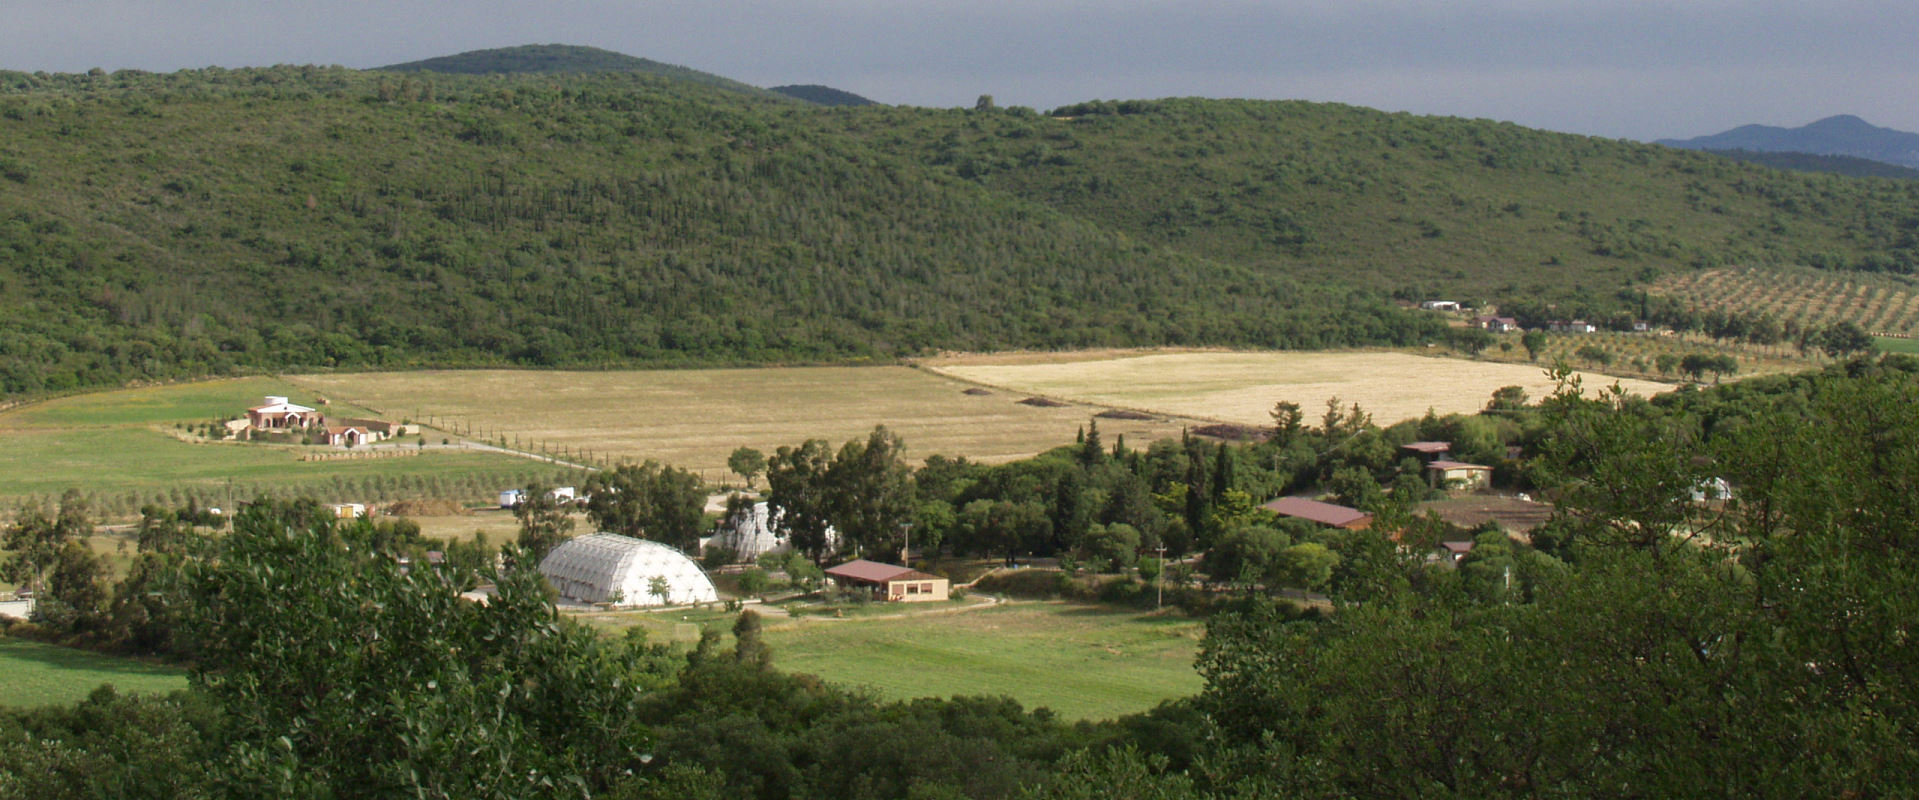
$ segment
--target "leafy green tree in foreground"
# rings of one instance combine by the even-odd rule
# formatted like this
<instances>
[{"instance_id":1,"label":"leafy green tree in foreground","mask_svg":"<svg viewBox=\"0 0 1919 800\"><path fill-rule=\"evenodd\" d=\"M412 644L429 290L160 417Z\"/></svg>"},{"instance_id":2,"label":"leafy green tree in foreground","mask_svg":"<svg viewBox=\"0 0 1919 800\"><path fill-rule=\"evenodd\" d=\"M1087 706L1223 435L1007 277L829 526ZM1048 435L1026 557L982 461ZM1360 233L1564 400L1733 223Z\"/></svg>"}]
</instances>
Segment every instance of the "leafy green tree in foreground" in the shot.
<instances>
[{"instance_id":1,"label":"leafy green tree in foreground","mask_svg":"<svg viewBox=\"0 0 1919 800\"><path fill-rule=\"evenodd\" d=\"M1221 749L1209 772L1218 786L1302 796L1371 796L1520 797L1699 797L1893 796L1910 793L1919 767L1919 652L1911 645L1910 624L1919 614L1919 388L1908 375L1826 375L1806 395L1773 402L1759 397L1719 435L1702 441L1686 420L1619 393L1563 391L1544 404L1549 430L1538 473L1562 500L1565 561L1490 549L1481 559L1514 574L1515 591L1502 591L1485 569L1428 572L1400 562L1406 581L1376 581L1367 598L1319 621L1293 621L1274 606L1257 605L1212 619L1198 665L1208 684L1198 703L1219 730ZM1692 489L1715 472L1733 482L1736 497L1722 507L1692 502ZM1365 552L1341 541L1347 562Z\"/></svg>"},{"instance_id":2,"label":"leafy green tree in foreground","mask_svg":"<svg viewBox=\"0 0 1919 800\"><path fill-rule=\"evenodd\" d=\"M202 653L191 679L223 711L233 742L221 779L236 796L317 796L323 787L336 797L525 797L593 794L615 785L641 766L648 739L635 714L645 686L658 684L644 646L601 647L594 632L562 622L544 596L544 583L522 551L508 550L505 567L486 575L499 589L486 605L459 597L460 577L433 570L402 571L391 554L374 547L369 523L329 521L312 502L258 502L243 512L213 558L195 563L187 573L192 609L183 623Z\"/></svg>"}]
</instances>

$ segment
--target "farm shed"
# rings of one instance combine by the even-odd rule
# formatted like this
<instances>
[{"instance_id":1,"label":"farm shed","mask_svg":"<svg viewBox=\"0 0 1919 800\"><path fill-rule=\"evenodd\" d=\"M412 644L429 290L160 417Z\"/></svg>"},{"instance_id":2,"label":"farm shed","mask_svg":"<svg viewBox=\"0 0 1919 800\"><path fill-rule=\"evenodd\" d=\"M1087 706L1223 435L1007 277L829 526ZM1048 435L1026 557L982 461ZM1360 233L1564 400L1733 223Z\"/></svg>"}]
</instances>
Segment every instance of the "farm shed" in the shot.
<instances>
[{"instance_id":1,"label":"farm shed","mask_svg":"<svg viewBox=\"0 0 1919 800\"><path fill-rule=\"evenodd\" d=\"M1302 519L1330 527L1352 530L1364 529L1370 526L1372 515L1352 508L1298 497L1283 497L1265 504L1261 507L1282 516Z\"/></svg>"},{"instance_id":2,"label":"farm shed","mask_svg":"<svg viewBox=\"0 0 1919 800\"><path fill-rule=\"evenodd\" d=\"M1427 475L1436 488L1455 487L1466 490L1485 489L1490 482L1492 467L1448 460L1435 460L1426 465Z\"/></svg>"},{"instance_id":3,"label":"farm shed","mask_svg":"<svg viewBox=\"0 0 1919 800\"><path fill-rule=\"evenodd\" d=\"M326 445L352 447L377 441L376 437L363 428L355 426L326 426L320 436L320 442Z\"/></svg>"},{"instance_id":4,"label":"farm shed","mask_svg":"<svg viewBox=\"0 0 1919 800\"><path fill-rule=\"evenodd\" d=\"M1450 443L1443 441L1418 441L1400 446L1402 451L1419 459L1422 463L1429 462L1448 453L1450 449Z\"/></svg>"},{"instance_id":5,"label":"farm shed","mask_svg":"<svg viewBox=\"0 0 1919 800\"><path fill-rule=\"evenodd\" d=\"M358 503L327 504L326 508L338 519L355 519L366 514L366 505Z\"/></svg>"},{"instance_id":6,"label":"farm shed","mask_svg":"<svg viewBox=\"0 0 1919 800\"><path fill-rule=\"evenodd\" d=\"M876 596L891 601L912 602L948 600L950 596L950 583L948 579L916 571L906 567L859 559L827 569L824 573L842 587L860 587L868 589Z\"/></svg>"},{"instance_id":7,"label":"farm shed","mask_svg":"<svg viewBox=\"0 0 1919 800\"><path fill-rule=\"evenodd\" d=\"M618 606L682 605L718 601L718 595L711 581L692 559L666 544L606 533L598 533L574 538L551 551L538 567L561 597L588 604L607 603ZM663 580L664 594L655 593L655 578Z\"/></svg>"},{"instance_id":8,"label":"farm shed","mask_svg":"<svg viewBox=\"0 0 1919 800\"><path fill-rule=\"evenodd\" d=\"M1485 330L1496 333L1506 333L1518 330L1519 326L1515 318L1487 315L1483 315L1475 318L1474 323Z\"/></svg>"}]
</instances>

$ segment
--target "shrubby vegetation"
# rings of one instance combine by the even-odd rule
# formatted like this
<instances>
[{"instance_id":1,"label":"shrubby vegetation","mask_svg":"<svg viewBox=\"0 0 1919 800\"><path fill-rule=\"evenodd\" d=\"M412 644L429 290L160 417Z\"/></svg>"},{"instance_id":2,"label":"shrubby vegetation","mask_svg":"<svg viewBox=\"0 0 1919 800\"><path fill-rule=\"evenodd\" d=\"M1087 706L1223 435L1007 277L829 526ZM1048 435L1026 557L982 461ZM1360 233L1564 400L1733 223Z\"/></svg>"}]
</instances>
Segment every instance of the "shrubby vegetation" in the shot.
<instances>
[{"instance_id":1,"label":"shrubby vegetation","mask_svg":"<svg viewBox=\"0 0 1919 800\"><path fill-rule=\"evenodd\" d=\"M1470 300L1591 302L1604 313L1628 307L1614 292L1676 269L1743 263L1912 272L1919 183L1781 174L1694 152L1533 131L1491 122L1417 117L1323 104L1185 100L1084 104L1043 116L1024 109L822 108L688 80L632 72L495 76L285 68L83 75L0 73L0 360L0 392L8 395L255 369L464 365L577 366L785 363L886 359L934 350L1208 344L1292 348L1436 342L1444 333L1429 315L1401 314L1387 301L1456 293Z\"/></svg>"}]
</instances>

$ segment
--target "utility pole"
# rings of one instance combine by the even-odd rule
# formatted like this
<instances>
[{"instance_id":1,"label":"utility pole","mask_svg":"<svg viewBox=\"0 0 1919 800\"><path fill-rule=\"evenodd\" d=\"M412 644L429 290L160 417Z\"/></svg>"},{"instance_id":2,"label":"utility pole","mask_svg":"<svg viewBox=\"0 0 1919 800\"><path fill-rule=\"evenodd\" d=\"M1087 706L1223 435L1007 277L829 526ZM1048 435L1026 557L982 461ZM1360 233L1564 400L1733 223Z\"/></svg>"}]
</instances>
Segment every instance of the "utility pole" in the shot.
<instances>
[{"instance_id":1,"label":"utility pole","mask_svg":"<svg viewBox=\"0 0 1919 800\"><path fill-rule=\"evenodd\" d=\"M914 523L902 523L904 542L901 552L901 557L900 561L902 566L910 566L910 531Z\"/></svg>"},{"instance_id":2,"label":"utility pole","mask_svg":"<svg viewBox=\"0 0 1919 800\"><path fill-rule=\"evenodd\" d=\"M1158 558L1159 570L1155 577L1156 591L1156 611L1163 608L1163 586L1165 565L1164 554L1166 548L1163 542L1156 547Z\"/></svg>"}]
</instances>

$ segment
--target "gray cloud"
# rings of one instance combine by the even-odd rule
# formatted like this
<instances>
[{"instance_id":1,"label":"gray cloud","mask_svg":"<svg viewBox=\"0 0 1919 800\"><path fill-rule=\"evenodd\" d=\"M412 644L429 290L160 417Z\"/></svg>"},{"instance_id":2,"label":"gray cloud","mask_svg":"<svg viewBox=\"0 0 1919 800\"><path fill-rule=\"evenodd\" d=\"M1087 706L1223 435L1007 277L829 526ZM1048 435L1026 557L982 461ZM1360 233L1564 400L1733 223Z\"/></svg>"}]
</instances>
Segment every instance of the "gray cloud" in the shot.
<instances>
[{"instance_id":1,"label":"gray cloud","mask_svg":"<svg viewBox=\"0 0 1919 800\"><path fill-rule=\"evenodd\" d=\"M1045 108L1086 99L1182 95L1327 100L1406 111L1503 119L1543 128L1633 138L1698 135L1749 122L1796 125L1833 113L1855 113L1879 124L1919 131L1919 111L1908 99L1919 78L1919 11L1887 2L1595 2L1311 0L1307 2L1031 0L1022 4L925 0L886 3L849 0L607 2L603 0L307 3L229 1L17 3L0 34L0 67L28 70L147 69L313 63L366 67L486 47L551 41L592 45L714 72L756 84L825 83L888 102L938 106L964 105L986 92L1003 103Z\"/></svg>"}]
</instances>

